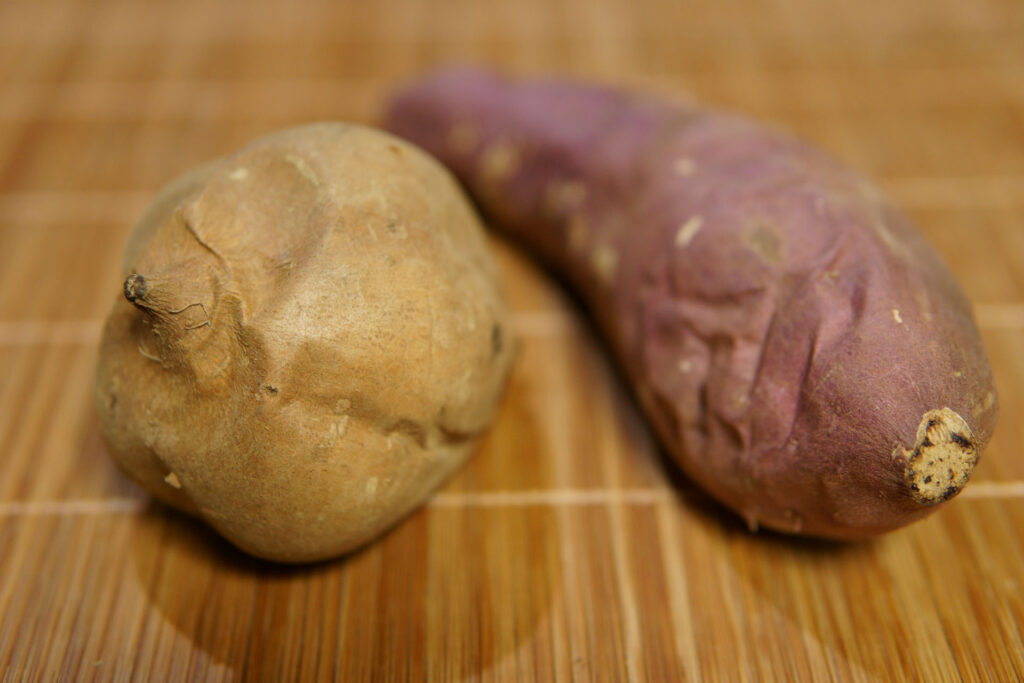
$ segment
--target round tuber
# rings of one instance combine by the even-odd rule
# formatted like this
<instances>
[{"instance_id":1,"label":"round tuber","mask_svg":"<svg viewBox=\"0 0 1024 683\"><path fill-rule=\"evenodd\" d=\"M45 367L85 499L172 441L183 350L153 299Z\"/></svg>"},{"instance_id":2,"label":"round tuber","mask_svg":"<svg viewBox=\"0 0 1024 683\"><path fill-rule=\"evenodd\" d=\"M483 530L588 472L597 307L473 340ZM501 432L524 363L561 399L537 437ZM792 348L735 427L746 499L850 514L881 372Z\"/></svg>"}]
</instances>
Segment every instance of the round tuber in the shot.
<instances>
[{"instance_id":1,"label":"round tuber","mask_svg":"<svg viewBox=\"0 0 1024 683\"><path fill-rule=\"evenodd\" d=\"M105 324L95 394L102 434L119 468L160 500L202 518L243 551L272 560L301 563L340 555L377 536L418 505L463 462L491 422L504 388L515 347L510 319L478 217L450 175L427 154L389 134L358 126L332 123L293 128L256 141L230 157L193 170L163 189L128 238L123 261L124 286Z\"/></svg>"}]
</instances>

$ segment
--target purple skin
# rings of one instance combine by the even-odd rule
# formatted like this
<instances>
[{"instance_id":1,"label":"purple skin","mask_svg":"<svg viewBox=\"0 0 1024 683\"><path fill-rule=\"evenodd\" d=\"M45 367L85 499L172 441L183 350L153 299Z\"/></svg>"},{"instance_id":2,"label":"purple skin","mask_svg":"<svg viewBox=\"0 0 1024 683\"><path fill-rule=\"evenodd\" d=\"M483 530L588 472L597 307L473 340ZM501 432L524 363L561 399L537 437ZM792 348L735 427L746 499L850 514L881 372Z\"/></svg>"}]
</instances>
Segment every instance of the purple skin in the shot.
<instances>
[{"instance_id":1,"label":"purple skin","mask_svg":"<svg viewBox=\"0 0 1024 683\"><path fill-rule=\"evenodd\" d=\"M448 165L493 220L555 268L578 291L598 321L668 451L694 481L756 526L843 540L877 535L925 516L962 489L995 427L999 407L992 375L967 299L933 249L872 185L813 148L777 130L695 105L556 79L516 82L480 70L454 69L435 73L399 92L387 110L386 127L421 146Z\"/></svg>"}]
</instances>

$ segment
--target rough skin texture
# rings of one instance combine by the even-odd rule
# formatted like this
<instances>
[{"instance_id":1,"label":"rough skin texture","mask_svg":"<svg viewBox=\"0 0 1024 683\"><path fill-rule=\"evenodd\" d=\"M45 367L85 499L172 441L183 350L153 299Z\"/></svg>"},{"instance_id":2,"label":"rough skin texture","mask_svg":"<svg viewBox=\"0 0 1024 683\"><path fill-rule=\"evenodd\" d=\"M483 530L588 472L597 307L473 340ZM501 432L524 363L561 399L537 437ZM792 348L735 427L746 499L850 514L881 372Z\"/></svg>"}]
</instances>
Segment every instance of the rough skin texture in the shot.
<instances>
[{"instance_id":1,"label":"rough skin texture","mask_svg":"<svg viewBox=\"0 0 1024 683\"><path fill-rule=\"evenodd\" d=\"M745 518L749 525L834 538L866 537L904 525L930 512L961 490L994 430L998 411L995 385L968 303L947 268L902 215L891 207L873 186L823 154L785 134L744 119L685 103L560 80L516 82L483 71L455 69L433 74L398 93L386 115L386 127L426 148L451 168L493 218L562 274L590 306L668 450L692 479Z\"/></svg>"},{"instance_id":2,"label":"rough skin texture","mask_svg":"<svg viewBox=\"0 0 1024 683\"><path fill-rule=\"evenodd\" d=\"M157 498L204 519L244 551L273 560L297 562L333 557L370 540L418 505L468 456L495 413L513 356L512 326L477 216L450 175L422 151L385 133L343 124L318 124L285 131L253 143L225 160L196 169L168 186L145 213L127 242L123 265L125 284L105 325L95 395L103 435L118 466Z\"/></svg>"}]
</instances>

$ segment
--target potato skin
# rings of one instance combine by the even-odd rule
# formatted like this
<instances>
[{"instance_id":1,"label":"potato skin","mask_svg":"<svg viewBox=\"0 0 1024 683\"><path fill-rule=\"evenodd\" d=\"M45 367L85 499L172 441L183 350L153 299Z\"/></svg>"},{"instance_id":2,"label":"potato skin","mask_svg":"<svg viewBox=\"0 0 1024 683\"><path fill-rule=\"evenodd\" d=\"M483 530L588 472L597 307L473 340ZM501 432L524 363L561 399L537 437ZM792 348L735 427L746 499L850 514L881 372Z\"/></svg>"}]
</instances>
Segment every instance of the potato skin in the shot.
<instances>
[{"instance_id":1,"label":"potato skin","mask_svg":"<svg viewBox=\"0 0 1024 683\"><path fill-rule=\"evenodd\" d=\"M162 191L128 238L124 258L125 293L116 300L103 332L96 386L96 403L103 435L118 466L159 499L203 518L238 547L259 557L288 562L312 561L339 555L375 537L419 504L463 462L493 418L505 384L515 346L510 318L477 216L450 175L425 153L386 133L353 125L317 124L284 131L255 142L230 157L186 174Z\"/></svg>"},{"instance_id":2,"label":"potato skin","mask_svg":"<svg viewBox=\"0 0 1024 683\"><path fill-rule=\"evenodd\" d=\"M962 489L995 427L998 405L991 371L968 302L946 267L915 229L869 183L797 139L739 117L665 99L559 80L517 82L474 69L449 69L429 76L399 92L386 111L386 127L424 147L451 168L491 217L541 256L580 293L598 321L667 449L692 479L756 526L843 540L871 536L920 519Z\"/></svg>"}]
</instances>

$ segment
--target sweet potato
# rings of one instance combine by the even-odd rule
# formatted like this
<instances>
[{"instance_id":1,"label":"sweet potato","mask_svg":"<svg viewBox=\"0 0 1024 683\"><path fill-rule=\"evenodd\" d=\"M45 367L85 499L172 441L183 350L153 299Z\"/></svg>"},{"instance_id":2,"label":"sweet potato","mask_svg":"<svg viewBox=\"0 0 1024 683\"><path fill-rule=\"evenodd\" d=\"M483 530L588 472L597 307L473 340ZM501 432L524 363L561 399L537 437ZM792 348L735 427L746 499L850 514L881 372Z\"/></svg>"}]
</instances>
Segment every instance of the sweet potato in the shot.
<instances>
[{"instance_id":1,"label":"sweet potato","mask_svg":"<svg viewBox=\"0 0 1024 683\"><path fill-rule=\"evenodd\" d=\"M868 182L792 136L734 115L654 96L559 80L514 81L483 71L456 68L431 75L397 93L386 114L386 127L427 149L454 170L489 216L543 258L577 290L594 315L667 450L693 480L756 527L845 539L872 536L921 518L962 489L993 432L998 412L995 386L969 303L946 267L918 232Z\"/></svg>"},{"instance_id":2,"label":"sweet potato","mask_svg":"<svg viewBox=\"0 0 1024 683\"><path fill-rule=\"evenodd\" d=\"M450 174L420 150L386 133L347 124L318 124L284 131L255 142L230 157L186 174L159 195L129 237L123 261L124 292L115 302L103 333L96 386L96 403L103 435L118 466L160 500L203 518L244 551L277 561L313 561L343 553L375 537L420 503L466 458L494 415L510 367L514 341L509 316L476 213Z\"/></svg>"}]
</instances>

